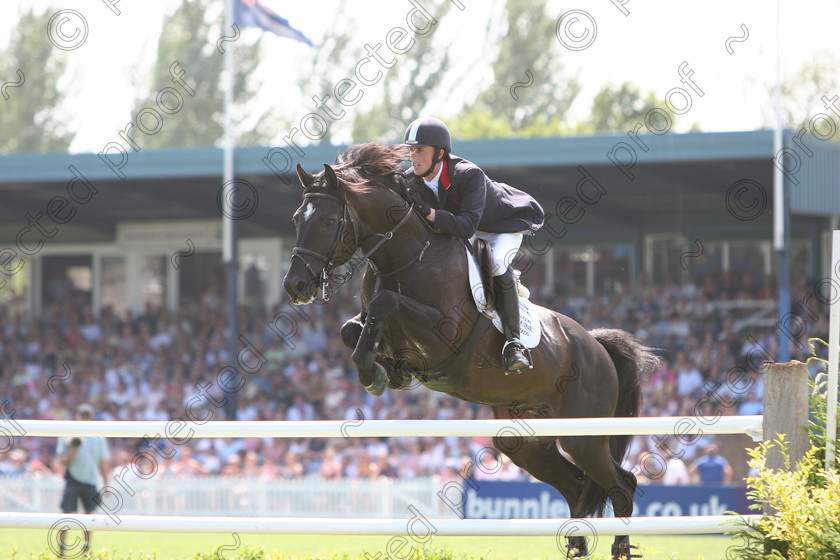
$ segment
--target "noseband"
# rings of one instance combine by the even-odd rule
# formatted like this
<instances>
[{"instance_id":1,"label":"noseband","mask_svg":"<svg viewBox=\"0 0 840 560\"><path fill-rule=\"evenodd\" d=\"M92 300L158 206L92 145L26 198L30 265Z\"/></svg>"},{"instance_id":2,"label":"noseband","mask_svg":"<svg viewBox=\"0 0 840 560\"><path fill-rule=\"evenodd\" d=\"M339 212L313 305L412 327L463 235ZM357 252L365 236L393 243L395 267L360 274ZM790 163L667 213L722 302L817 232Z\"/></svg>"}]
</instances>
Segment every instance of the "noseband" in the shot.
<instances>
[{"instance_id":1,"label":"noseband","mask_svg":"<svg viewBox=\"0 0 840 560\"><path fill-rule=\"evenodd\" d=\"M304 200L311 198L326 198L337 202L342 205L342 214L337 235L327 256L303 247L293 247L291 258L300 258L313 278L318 278L321 289L321 299L326 302L330 299L334 292L329 282L343 283L387 241L393 238L396 231L405 224L412 213L413 206L409 205L405 214L393 228L384 234L380 233L371 234L382 238L369 250L350 266L344 274L337 274L332 271L335 266L341 266L334 263L339 249L339 242L343 237L345 228L349 222L353 229L354 239L354 247L360 247L365 241L359 242L359 233L357 225L353 220L346 202L340 198L327 193L315 192L304 194ZM324 265L319 273L316 273L304 255L320 260ZM421 260L424 253L430 243L428 239L417 260ZM409 266L407 265L389 274L393 274ZM377 277L382 273L377 272ZM409 265L416 261L412 261Z\"/></svg>"}]
</instances>

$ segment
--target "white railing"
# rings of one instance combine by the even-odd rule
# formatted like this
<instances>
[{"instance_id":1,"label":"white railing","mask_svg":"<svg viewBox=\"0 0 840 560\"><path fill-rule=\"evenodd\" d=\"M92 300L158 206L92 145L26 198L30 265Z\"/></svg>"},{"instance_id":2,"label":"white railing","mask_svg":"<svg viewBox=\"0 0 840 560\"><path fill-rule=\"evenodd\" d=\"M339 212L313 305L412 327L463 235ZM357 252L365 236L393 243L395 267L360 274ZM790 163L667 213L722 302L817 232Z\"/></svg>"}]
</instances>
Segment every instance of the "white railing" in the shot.
<instances>
[{"instance_id":1,"label":"white railing","mask_svg":"<svg viewBox=\"0 0 840 560\"><path fill-rule=\"evenodd\" d=\"M15 420L16 435L49 437L86 436L121 437L140 437L177 432L170 437L187 438L221 437L328 438L389 437L501 436L508 437L543 436L624 435L653 435L673 433L679 425L683 431L687 422L709 434L748 434L761 441L762 418L760 414L739 416L722 416L706 418L683 417L604 418L449 420L383 420L337 421L239 421L235 422L211 421L199 424L185 421L124 421L118 422L35 420Z\"/></svg>"},{"instance_id":2,"label":"white railing","mask_svg":"<svg viewBox=\"0 0 840 560\"><path fill-rule=\"evenodd\" d=\"M305 478L296 480L263 480L254 478L213 476L179 479L162 476L147 480L131 479L125 483L134 491L133 495L113 481L108 481L118 491L122 501L119 514L207 516L336 517L392 518L404 515L410 505L429 512L448 513L437 495L442 485L438 477L421 477L414 479L391 479L383 477L373 481L367 480ZM57 512L64 485L63 478L56 477L0 476L0 512Z\"/></svg>"},{"instance_id":3,"label":"white railing","mask_svg":"<svg viewBox=\"0 0 840 560\"><path fill-rule=\"evenodd\" d=\"M149 516L122 516L118 522L107 515L51 514L26 514L0 513L0 527L33 529L78 528L94 531L125 531L148 532L274 534L309 535L350 535L407 536L419 543L427 542L432 535L445 536L535 536L555 535L557 539L567 536L596 536L624 534L642 535L722 533L738 529L740 518L733 515L655 517L567 519L427 519L415 510L413 517L393 519L369 519L356 516L346 519L300 518ZM755 514L743 517L751 522L756 523L762 516Z\"/></svg>"}]
</instances>

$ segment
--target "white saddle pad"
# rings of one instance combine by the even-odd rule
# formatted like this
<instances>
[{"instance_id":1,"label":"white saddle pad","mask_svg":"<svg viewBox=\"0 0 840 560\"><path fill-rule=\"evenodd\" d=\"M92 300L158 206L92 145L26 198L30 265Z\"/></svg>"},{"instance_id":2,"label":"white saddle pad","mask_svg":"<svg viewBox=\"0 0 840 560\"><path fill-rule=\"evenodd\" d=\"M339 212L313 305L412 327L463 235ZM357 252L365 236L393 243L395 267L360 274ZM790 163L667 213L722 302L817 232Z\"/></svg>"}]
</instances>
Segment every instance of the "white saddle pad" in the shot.
<instances>
[{"instance_id":1,"label":"white saddle pad","mask_svg":"<svg viewBox=\"0 0 840 560\"><path fill-rule=\"evenodd\" d=\"M469 281L473 298L479 311L491 318L493 324L499 332L504 333L499 315L493 307L489 306L482 281L478 264L471 252L465 246L469 267ZM520 314L520 340L526 348L534 348L539 344L541 337L541 325L534 305L527 298L519 296Z\"/></svg>"}]
</instances>

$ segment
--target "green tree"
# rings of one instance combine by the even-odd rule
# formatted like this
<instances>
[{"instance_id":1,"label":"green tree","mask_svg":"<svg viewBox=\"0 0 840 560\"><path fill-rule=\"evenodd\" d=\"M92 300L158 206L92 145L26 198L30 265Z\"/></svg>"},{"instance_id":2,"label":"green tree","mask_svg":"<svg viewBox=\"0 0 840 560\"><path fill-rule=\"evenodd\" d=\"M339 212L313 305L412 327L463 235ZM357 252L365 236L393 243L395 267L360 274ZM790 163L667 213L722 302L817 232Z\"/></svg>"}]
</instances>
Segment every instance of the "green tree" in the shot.
<instances>
[{"instance_id":1,"label":"green tree","mask_svg":"<svg viewBox=\"0 0 840 560\"><path fill-rule=\"evenodd\" d=\"M382 86L384 93L382 99L368 110L359 112L353 122L353 141L376 140L392 141L401 138L402 133L410 122L424 113L431 100L439 100L445 95L440 89L451 64L451 43L445 39L440 23L454 6L451 0L440 0L435 3L429 3L427 8L437 21L426 33L412 37L415 43L407 53L401 56L396 66L387 71Z\"/></svg>"},{"instance_id":2,"label":"green tree","mask_svg":"<svg viewBox=\"0 0 840 560\"><path fill-rule=\"evenodd\" d=\"M579 128L581 132L592 132L596 133L611 132L625 132L634 127L636 123L643 122L646 113L652 109L658 107L656 95L651 91L645 97L639 87L631 82L625 82L620 85L609 84L602 87L593 99L590 119L581 124Z\"/></svg>"},{"instance_id":3,"label":"green tree","mask_svg":"<svg viewBox=\"0 0 840 560\"><path fill-rule=\"evenodd\" d=\"M159 132L144 135L135 128L131 136L142 148L162 148L208 146L220 143L224 133L224 85L221 78L224 64L223 56L215 46L222 36L234 37L233 29L223 29L223 13L210 14L211 0L185 0L164 23L158 44L157 59L149 73L149 82L139 87L142 92L135 101L131 114L135 127L138 113L144 108L156 109L163 117ZM241 36L233 42L222 43L222 48L229 48L234 43L234 83L235 101L233 113L234 124L253 119L248 105L256 93L258 84L254 83L253 74L261 59L261 36L254 31L240 29ZM272 119L267 113L246 131L236 131L236 141L238 145L266 143L273 133L267 125ZM185 72L181 78L188 85L179 90L184 100L180 109L169 114L158 106L162 100L171 108L177 107L177 99L172 96L158 100L158 93L173 86L172 65L176 62L180 65L174 69L175 73ZM150 117L146 129L153 129L157 123ZM245 36L258 36L250 42Z\"/></svg>"},{"instance_id":4,"label":"green tree","mask_svg":"<svg viewBox=\"0 0 840 560\"><path fill-rule=\"evenodd\" d=\"M832 52L825 51L816 55L813 60L803 65L795 75L782 81L781 88L783 125L797 132L804 127L808 131L812 126L821 138L840 141L840 122L835 114L826 107L822 97L826 97L829 101L840 92L840 57ZM819 113L828 114L835 124L834 133L830 138L825 138L832 130L825 122L816 122L811 126L811 119ZM774 117L770 117L770 122L774 122Z\"/></svg>"},{"instance_id":5,"label":"green tree","mask_svg":"<svg viewBox=\"0 0 840 560\"><path fill-rule=\"evenodd\" d=\"M349 76L358 61L362 56L362 46L354 41L355 30L357 26L356 17L357 12L351 2L339 2L331 22L313 54L310 62L300 65L307 69L298 81L299 90L306 96L303 104L307 112L313 110L313 96L317 95L324 99L327 94L331 99L326 105L333 106L337 104L334 98L334 88L339 81ZM340 119L327 121L330 126L318 143L327 144L336 143L334 139L341 131L352 127L352 120L347 116L351 108L341 107L345 112ZM290 125L297 126L297 122Z\"/></svg>"},{"instance_id":6,"label":"green tree","mask_svg":"<svg viewBox=\"0 0 840 560\"><path fill-rule=\"evenodd\" d=\"M451 120L454 124L453 135L463 138L506 136L523 137L546 136L570 133L571 129L565 123L568 111L581 89L577 75L569 75L564 65L562 49L556 37L556 18L548 13L545 0L506 0L502 16L489 32L490 43L499 45L493 65L493 81L477 98L475 102L467 105ZM511 86L517 83L524 84L512 92Z\"/></svg>"},{"instance_id":7,"label":"green tree","mask_svg":"<svg viewBox=\"0 0 840 560\"><path fill-rule=\"evenodd\" d=\"M65 94L58 88L58 83L66 71L66 53L56 48L47 40L46 32L52 14L46 11L38 15L31 9L22 15L12 34L8 49L0 57L0 82L23 83L19 86L4 88L4 94L0 101L0 130L7 132L0 137L0 153L67 151L75 135L69 128L59 109Z\"/></svg>"}]
</instances>

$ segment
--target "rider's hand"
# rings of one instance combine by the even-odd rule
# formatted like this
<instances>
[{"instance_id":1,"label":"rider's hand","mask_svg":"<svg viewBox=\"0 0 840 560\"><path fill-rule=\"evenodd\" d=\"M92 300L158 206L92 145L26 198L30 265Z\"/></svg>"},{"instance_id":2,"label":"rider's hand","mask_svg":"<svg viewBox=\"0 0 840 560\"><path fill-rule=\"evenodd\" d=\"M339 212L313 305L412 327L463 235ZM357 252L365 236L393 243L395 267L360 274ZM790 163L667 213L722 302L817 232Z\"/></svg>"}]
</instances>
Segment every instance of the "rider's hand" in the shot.
<instances>
[{"instance_id":1,"label":"rider's hand","mask_svg":"<svg viewBox=\"0 0 840 560\"><path fill-rule=\"evenodd\" d=\"M422 200L420 193L412 190L411 193L411 197L415 208L422 217L427 218L431 215L431 208L426 202Z\"/></svg>"}]
</instances>

